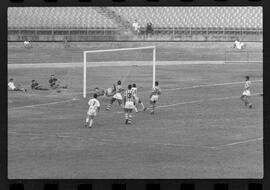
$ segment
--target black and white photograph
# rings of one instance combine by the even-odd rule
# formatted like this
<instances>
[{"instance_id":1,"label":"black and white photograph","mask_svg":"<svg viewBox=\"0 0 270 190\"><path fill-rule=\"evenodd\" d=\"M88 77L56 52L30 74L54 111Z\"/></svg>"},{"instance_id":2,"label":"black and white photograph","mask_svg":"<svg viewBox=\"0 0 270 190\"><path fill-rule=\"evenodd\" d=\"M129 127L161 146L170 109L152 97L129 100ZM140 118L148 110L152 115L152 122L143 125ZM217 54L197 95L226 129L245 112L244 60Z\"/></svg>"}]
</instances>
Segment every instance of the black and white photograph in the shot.
<instances>
[{"instance_id":1,"label":"black and white photograph","mask_svg":"<svg viewBox=\"0 0 270 190\"><path fill-rule=\"evenodd\" d=\"M109 7L9 7L7 12L8 22L7 50L8 54L7 92L8 96L8 179L200 179L238 179L242 178L255 179L264 178L263 151L263 8L252 6L196 6L174 7Z\"/></svg>"}]
</instances>

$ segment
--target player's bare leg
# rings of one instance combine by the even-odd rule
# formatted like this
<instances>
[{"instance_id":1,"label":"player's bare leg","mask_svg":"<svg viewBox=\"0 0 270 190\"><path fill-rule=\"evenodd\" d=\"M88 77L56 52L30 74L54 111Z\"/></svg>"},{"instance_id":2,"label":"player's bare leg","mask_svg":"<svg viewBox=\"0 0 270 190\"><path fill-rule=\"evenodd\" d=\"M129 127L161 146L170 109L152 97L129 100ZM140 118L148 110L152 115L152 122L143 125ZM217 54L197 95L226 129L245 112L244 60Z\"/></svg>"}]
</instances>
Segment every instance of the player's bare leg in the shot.
<instances>
[{"instance_id":1,"label":"player's bare leg","mask_svg":"<svg viewBox=\"0 0 270 190\"><path fill-rule=\"evenodd\" d=\"M118 101L119 106L123 108L125 106L123 105L122 104L122 100L118 99L117 101Z\"/></svg>"},{"instance_id":2,"label":"player's bare leg","mask_svg":"<svg viewBox=\"0 0 270 190\"><path fill-rule=\"evenodd\" d=\"M247 106L247 102L246 98L248 98L244 95L243 94L240 98L245 104L245 106Z\"/></svg>"},{"instance_id":3,"label":"player's bare leg","mask_svg":"<svg viewBox=\"0 0 270 190\"><path fill-rule=\"evenodd\" d=\"M86 118L86 122L84 126L84 127L88 127L87 126L89 122L89 116L88 114Z\"/></svg>"},{"instance_id":4,"label":"player's bare leg","mask_svg":"<svg viewBox=\"0 0 270 190\"><path fill-rule=\"evenodd\" d=\"M246 96L246 103L248 107L248 108L252 108L252 105L249 100L249 96Z\"/></svg>"},{"instance_id":5,"label":"player's bare leg","mask_svg":"<svg viewBox=\"0 0 270 190\"><path fill-rule=\"evenodd\" d=\"M112 98L110 102L107 106L106 110L108 111L111 110L111 107L113 103L114 103L116 99L114 98Z\"/></svg>"},{"instance_id":6,"label":"player's bare leg","mask_svg":"<svg viewBox=\"0 0 270 190\"><path fill-rule=\"evenodd\" d=\"M91 128L93 124L93 122L94 116L90 116L89 128Z\"/></svg>"}]
</instances>

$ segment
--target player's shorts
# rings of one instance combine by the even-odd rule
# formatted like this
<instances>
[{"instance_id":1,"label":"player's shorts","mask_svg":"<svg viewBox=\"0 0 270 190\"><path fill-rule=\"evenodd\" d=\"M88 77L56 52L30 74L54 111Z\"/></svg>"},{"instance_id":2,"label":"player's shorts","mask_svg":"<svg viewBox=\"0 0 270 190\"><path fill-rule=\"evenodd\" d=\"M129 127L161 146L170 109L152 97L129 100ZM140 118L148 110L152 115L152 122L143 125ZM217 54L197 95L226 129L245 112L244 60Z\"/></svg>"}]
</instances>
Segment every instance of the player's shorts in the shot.
<instances>
[{"instance_id":1,"label":"player's shorts","mask_svg":"<svg viewBox=\"0 0 270 190\"><path fill-rule=\"evenodd\" d=\"M157 102L158 100L158 95L153 95L150 99L151 102Z\"/></svg>"},{"instance_id":2,"label":"player's shorts","mask_svg":"<svg viewBox=\"0 0 270 190\"><path fill-rule=\"evenodd\" d=\"M127 109L134 109L134 102L128 101L127 103L126 101L124 108Z\"/></svg>"},{"instance_id":3,"label":"player's shorts","mask_svg":"<svg viewBox=\"0 0 270 190\"><path fill-rule=\"evenodd\" d=\"M87 113L89 116L96 116L96 110L94 109L89 109Z\"/></svg>"},{"instance_id":4,"label":"player's shorts","mask_svg":"<svg viewBox=\"0 0 270 190\"><path fill-rule=\"evenodd\" d=\"M250 90L245 90L243 93L244 96L250 96L251 95Z\"/></svg>"},{"instance_id":5,"label":"player's shorts","mask_svg":"<svg viewBox=\"0 0 270 190\"><path fill-rule=\"evenodd\" d=\"M119 93L117 93L112 97L118 100L122 100L122 95Z\"/></svg>"}]
</instances>

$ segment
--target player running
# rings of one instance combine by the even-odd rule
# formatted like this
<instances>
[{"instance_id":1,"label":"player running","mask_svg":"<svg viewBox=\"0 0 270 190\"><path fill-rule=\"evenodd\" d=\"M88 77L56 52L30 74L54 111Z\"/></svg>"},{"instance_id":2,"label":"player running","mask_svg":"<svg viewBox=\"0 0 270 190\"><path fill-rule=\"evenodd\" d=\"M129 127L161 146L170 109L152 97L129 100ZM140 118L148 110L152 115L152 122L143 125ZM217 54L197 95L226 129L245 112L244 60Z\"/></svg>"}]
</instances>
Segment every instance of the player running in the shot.
<instances>
[{"instance_id":1,"label":"player running","mask_svg":"<svg viewBox=\"0 0 270 190\"><path fill-rule=\"evenodd\" d=\"M132 116L132 111L134 108L135 99L132 89L132 85L128 85L128 90L125 92L124 97L124 102L125 118L125 124L131 124Z\"/></svg>"},{"instance_id":2,"label":"player running","mask_svg":"<svg viewBox=\"0 0 270 190\"><path fill-rule=\"evenodd\" d=\"M247 107L252 108L252 105L249 101L251 95L250 90L251 81L249 79L251 78L248 76L246 76L246 80L243 93L241 97L240 98L245 104L245 106L249 106Z\"/></svg>"},{"instance_id":3,"label":"player running","mask_svg":"<svg viewBox=\"0 0 270 190\"><path fill-rule=\"evenodd\" d=\"M14 79L12 78L10 78L8 84L8 90L11 91L21 91L25 93L26 93L27 89L20 87L16 87L14 83Z\"/></svg>"},{"instance_id":4,"label":"player running","mask_svg":"<svg viewBox=\"0 0 270 190\"><path fill-rule=\"evenodd\" d=\"M91 128L93 124L94 117L96 116L98 110L99 113L100 109L100 103L97 99L97 95L95 92L93 95L93 98L89 100L88 104L89 106L89 108L87 114L85 126L86 128L89 122L89 128ZM90 122L89 120L90 118Z\"/></svg>"},{"instance_id":5,"label":"player running","mask_svg":"<svg viewBox=\"0 0 270 190\"><path fill-rule=\"evenodd\" d=\"M155 86L152 91L149 97L150 99L150 113L153 114L154 114L155 110L155 107L159 97L160 94L161 96L161 88L159 87L159 83L157 80L155 83ZM147 108L144 109L144 110L145 111Z\"/></svg>"},{"instance_id":6,"label":"player running","mask_svg":"<svg viewBox=\"0 0 270 190\"><path fill-rule=\"evenodd\" d=\"M121 85L121 81L120 80L117 82L117 86L115 88L115 95L114 93L113 97L110 102L107 106L106 110L108 111L111 110L111 107L113 103L117 100L120 107L121 106L122 108L122 98L123 100L122 96L122 93L124 90Z\"/></svg>"},{"instance_id":7,"label":"player running","mask_svg":"<svg viewBox=\"0 0 270 190\"><path fill-rule=\"evenodd\" d=\"M144 105L142 101L140 99L137 94L137 88L135 82L132 86L131 90L132 90L135 100L134 104L135 103L134 109L137 114L138 111L138 107L137 109L138 104L141 104L142 106L142 110L144 110Z\"/></svg>"}]
</instances>

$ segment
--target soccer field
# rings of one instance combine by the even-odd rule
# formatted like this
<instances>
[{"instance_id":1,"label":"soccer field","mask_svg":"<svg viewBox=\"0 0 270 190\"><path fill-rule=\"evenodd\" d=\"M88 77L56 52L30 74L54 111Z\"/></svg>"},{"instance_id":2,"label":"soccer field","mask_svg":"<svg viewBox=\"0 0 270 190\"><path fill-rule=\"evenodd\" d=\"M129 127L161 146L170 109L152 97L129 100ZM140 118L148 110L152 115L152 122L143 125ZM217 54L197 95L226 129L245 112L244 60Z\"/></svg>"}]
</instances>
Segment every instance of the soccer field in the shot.
<instances>
[{"instance_id":1,"label":"soccer field","mask_svg":"<svg viewBox=\"0 0 270 190\"><path fill-rule=\"evenodd\" d=\"M133 125L125 125L124 114L117 104L113 104L111 112L105 111L109 98L100 98L101 110L96 118L93 128L83 128L88 107L88 99L82 99L82 68L76 64L72 65L73 57L69 67L59 66L59 64L51 64L46 67L16 66L8 66L8 76L13 77L24 86L29 88L31 79L37 79L42 85L47 85L50 73L55 73L70 88L59 93L53 92L34 92L30 90L27 94L16 92L8 92L8 177L14 179L65 178L69 179L92 178L208 178L263 178L263 97L259 95L263 90L263 83L262 79L263 67L262 63L242 63L220 64L222 48L217 48L217 52L202 43L198 45L206 52L201 60L210 60L212 64L195 64L199 56L192 62L193 46L186 49L186 54L192 50L191 54L185 56L188 60L187 64L175 63L169 48L166 47L157 63L156 78L160 83L162 94L158 103L155 115L145 112L134 113ZM88 67L87 72L89 89L96 87L109 87L120 78L124 81L124 87L135 81L139 89L138 93L145 105L149 106L148 98L150 93L152 82L151 62L138 62L135 66L118 64L99 67ZM250 76L252 82L251 91L253 108L249 109L244 106L240 99L242 93L246 74ZM28 52L23 50L15 55L17 46L9 46L9 58L19 58L22 54L26 60ZM36 63L37 57L33 55L28 63ZM68 62L60 58L56 58L53 62ZM223 43L217 45L223 48ZM19 63L18 60L11 63Z\"/></svg>"}]
</instances>

